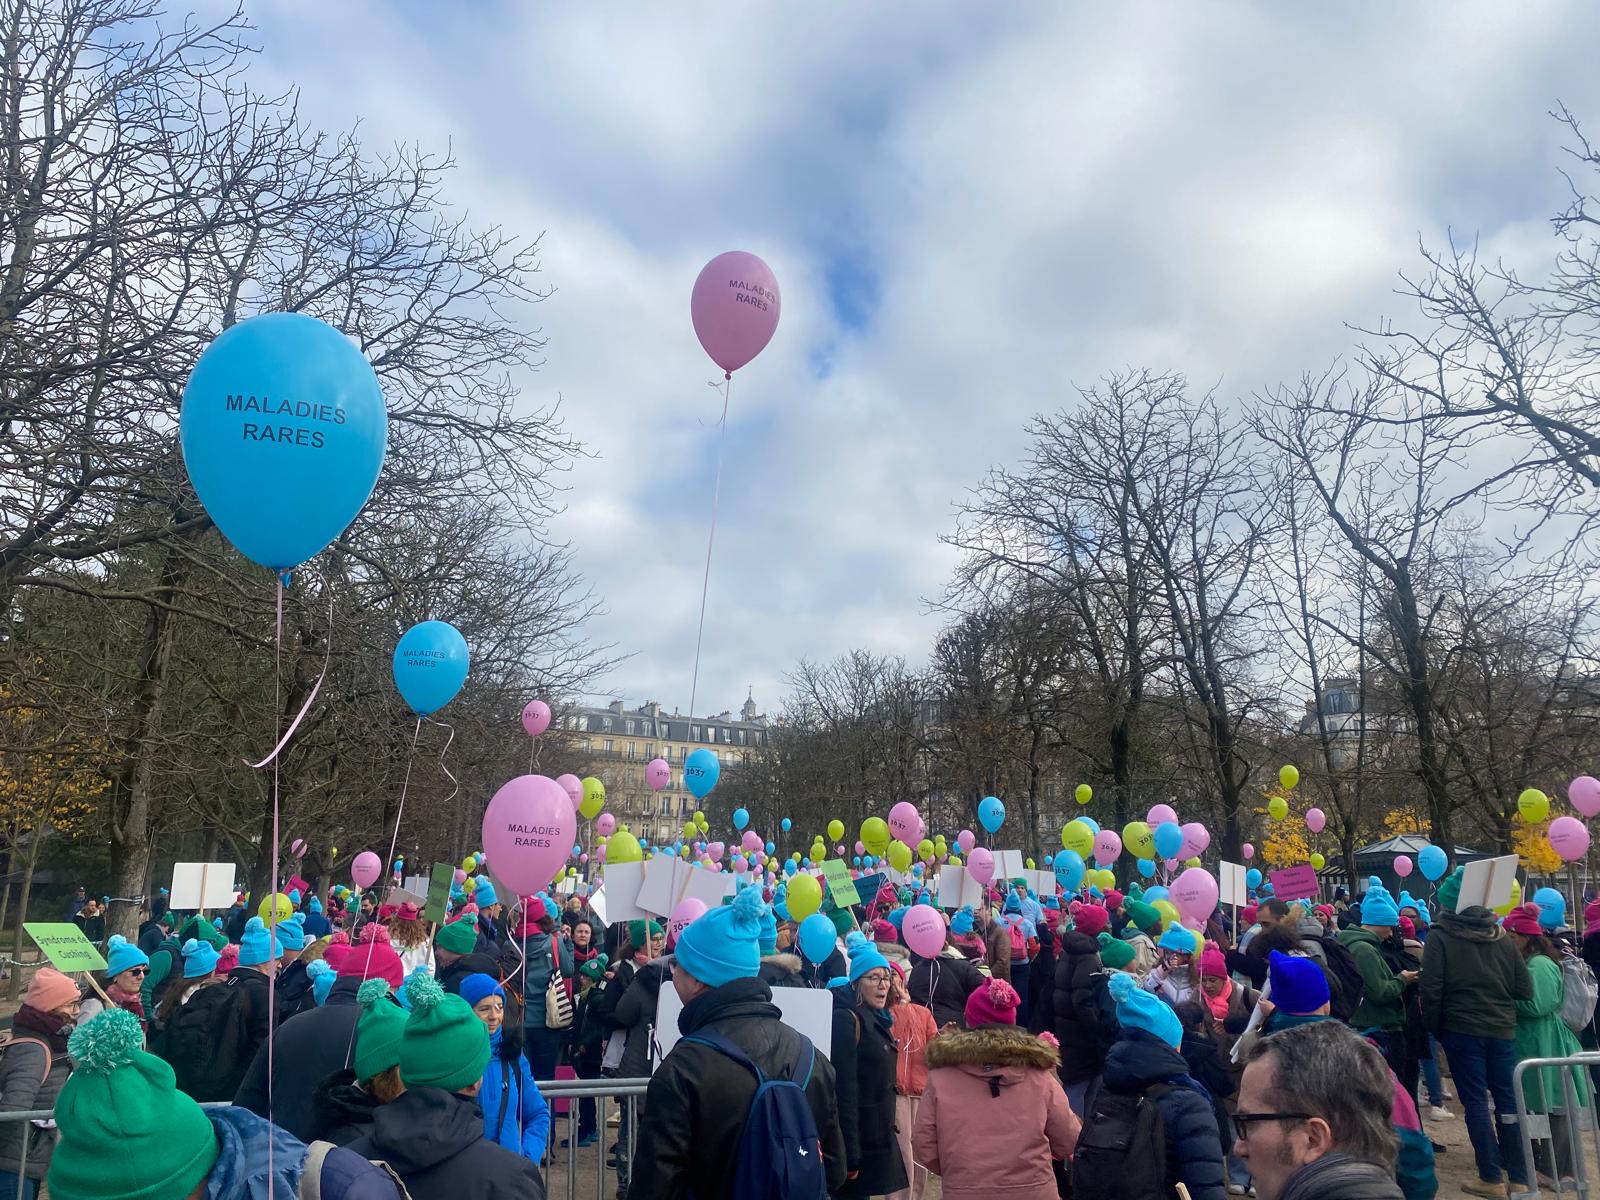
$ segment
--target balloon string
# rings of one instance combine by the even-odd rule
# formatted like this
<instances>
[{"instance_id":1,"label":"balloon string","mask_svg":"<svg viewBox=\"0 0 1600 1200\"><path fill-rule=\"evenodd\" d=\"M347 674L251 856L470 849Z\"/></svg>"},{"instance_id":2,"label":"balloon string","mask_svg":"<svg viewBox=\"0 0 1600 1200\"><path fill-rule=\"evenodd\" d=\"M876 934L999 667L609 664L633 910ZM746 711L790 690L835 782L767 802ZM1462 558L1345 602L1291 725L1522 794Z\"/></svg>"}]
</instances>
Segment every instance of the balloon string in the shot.
<instances>
[{"instance_id":1,"label":"balloon string","mask_svg":"<svg viewBox=\"0 0 1600 1200\"><path fill-rule=\"evenodd\" d=\"M302 707L270 753L259 762L250 763L248 759L244 760L252 769L259 769L273 763L275 780L277 768L276 764L278 757L292 738L315 701L325 680L331 661L331 649L333 614L333 598L330 592L329 609L328 642L321 670ZM284 580L288 573L278 575L276 628L277 652L281 654ZM275 705L281 704L281 700L275 700Z\"/></svg>"},{"instance_id":2,"label":"balloon string","mask_svg":"<svg viewBox=\"0 0 1600 1200\"><path fill-rule=\"evenodd\" d=\"M731 389L731 375L728 375L722 388L724 400L720 425L712 511L703 576L689 712L690 718L694 716L697 695L698 675L703 639L704 616L706 608L710 569L720 501L720 479L722 471L729 400Z\"/></svg>"},{"instance_id":3,"label":"balloon string","mask_svg":"<svg viewBox=\"0 0 1600 1200\"><path fill-rule=\"evenodd\" d=\"M276 937L279 860L280 768L278 755L316 695L315 689L288 732L279 742L268 759L272 766L272 806L271 889L269 895L269 952L276 948ZM279 573L276 578L275 648L274 661L274 733L281 725L281 663L285 573ZM268 974L269 987L268 1002L267 1067L268 1120L271 1121L274 1111L273 1090L276 1013L276 970ZM272 1200L274 1171L272 1139L268 1138L268 1200Z\"/></svg>"},{"instance_id":4,"label":"balloon string","mask_svg":"<svg viewBox=\"0 0 1600 1200\"><path fill-rule=\"evenodd\" d=\"M441 752L439 760L440 769L452 783L452 791L443 803L446 809L460 792L459 782L456 776L451 772L446 764L446 757L453 742L455 732L452 725L428 717L428 722L442 728L446 729L448 733L447 741Z\"/></svg>"}]
</instances>

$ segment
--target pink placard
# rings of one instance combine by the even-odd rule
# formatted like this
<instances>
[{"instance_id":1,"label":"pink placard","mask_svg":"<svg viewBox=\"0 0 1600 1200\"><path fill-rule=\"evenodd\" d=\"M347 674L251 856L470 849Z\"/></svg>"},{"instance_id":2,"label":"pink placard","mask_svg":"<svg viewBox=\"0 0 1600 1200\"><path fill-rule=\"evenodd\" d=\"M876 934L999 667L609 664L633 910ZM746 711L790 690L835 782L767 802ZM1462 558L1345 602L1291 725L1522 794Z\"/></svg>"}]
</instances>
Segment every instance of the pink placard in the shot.
<instances>
[{"instance_id":1,"label":"pink placard","mask_svg":"<svg viewBox=\"0 0 1600 1200\"><path fill-rule=\"evenodd\" d=\"M1273 895L1280 900L1289 901L1309 898L1317 896L1319 891L1318 878L1315 868L1308 863L1272 871L1269 876L1273 887Z\"/></svg>"}]
</instances>

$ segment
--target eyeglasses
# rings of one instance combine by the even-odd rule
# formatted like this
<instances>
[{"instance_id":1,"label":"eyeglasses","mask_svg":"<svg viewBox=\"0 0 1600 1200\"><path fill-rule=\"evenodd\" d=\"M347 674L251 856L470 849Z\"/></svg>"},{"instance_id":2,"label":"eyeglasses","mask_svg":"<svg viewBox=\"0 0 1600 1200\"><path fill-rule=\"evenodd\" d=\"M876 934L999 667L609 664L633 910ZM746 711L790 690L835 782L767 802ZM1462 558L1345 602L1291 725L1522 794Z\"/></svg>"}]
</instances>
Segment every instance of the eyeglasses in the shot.
<instances>
[{"instance_id":1,"label":"eyeglasses","mask_svg":"<svg viewBox=\"0 0 1600 1200\"><path fill-rule=\"evenodd\" d=\"M873 971L867 973L860 977L861 981L876 986L880 985L887 986L890 982L890 977L889 973L881 971Z\"/></svg>"},{"instance_id":2,"label":"eyeglasses","mask_svg":"<svg viewBox=\"0 0 1600 1200\"><path fill-rule=\"evenodd\" d=\"M142 976L148 973L148 967L137 967L129 969L131 974Z\"/></svg>"},{"instance_id":3,"label":"eyeglasses","mask_svg":"<svg viewBox=\"0 0 1600 1200\"><path fill-rule=\"evenodd\" d=\"M1252 1113L1238 1112L1232 1115L1233 1128L1239 1140L1249 1140L1249 1126L1253 1123L1271 1121L1309 1120L1314 1114L1298 1112L1280 1112Z\"/></svg>"}]
</instances>

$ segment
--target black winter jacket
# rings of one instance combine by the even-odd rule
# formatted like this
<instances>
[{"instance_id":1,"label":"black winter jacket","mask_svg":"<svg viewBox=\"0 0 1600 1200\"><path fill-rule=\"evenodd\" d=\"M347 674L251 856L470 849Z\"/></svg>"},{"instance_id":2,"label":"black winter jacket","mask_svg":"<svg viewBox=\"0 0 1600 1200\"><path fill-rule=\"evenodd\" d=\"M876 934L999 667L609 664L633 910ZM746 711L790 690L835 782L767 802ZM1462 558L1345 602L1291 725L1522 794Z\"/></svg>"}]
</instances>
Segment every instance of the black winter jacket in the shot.
<instances>
[{"instance_id":1,"label":"black winter jacket","mask_svg":"<svg viewBox=\"0 0 1600 1200\"><path fill-rule=\"evenodd\" d=\"M284 1021L313 1006L312 982L308 974L306 964L299 958L280 971L275 986L280 1021Z\"/></svg>"},{"instance_id":2,"label":"black winter jacket","mask_svg":"<svg viewBox=\"0 0 1600 1200\"><path fill-rule=\"evenodd\" d=\"M908 980L908 991L912 1002L928 1008L932 1011L937 1026L942 1028L951 1022L964 1029L964 1011L967 998L984 983L984 976L974 964L963 957L953 957L943 954L933 960L913 955L913 964Z\"/></svg>"},{"instance_id":3,"label":"black winter jacket","mask_svg":"<svg viewBox=\"0 0 1600 1200\"><path fill-rule=\"evenodd\" d=\"M1027 1027L1031 1033L1055 1032L1055 974L1058 954L1056 937L1049 929L1039 928L1038 933L1039 950L1032 963L1029 979L1028 1014Z\"/></svg>"},{"instance_id":4,"label":"black winter jacket","mask_svg":"<svg viewBox=\"0 0 1600 1200\"><path fill-rule=\"evenodd\" d=\"M431 1087L408 1089L393 1102L374 1111L371 1129L347 1148L365 1158L386 1162L401 1178L413 1200L545 1200L545 1186L535 1163L484 1139L485 1120L477 1099Z\"/></svg>"},{"instance_id":5,"label":"black winter jacket","mask_svg":"<svg viewBox=\"0 0 1600 1200\"><path fill-rule=\"evenodd\" d=\"M810 986L803 977L804 962L798 954L786 952L781 952L762 957L757 977L771 987L804 988Z\"/></svg>"},{"instance_id":6,"label":"black winter jacket","mask_svg":"<svg viewBox=\"0 0 1600 1200\"><path fill-rule=\"evenodd\" d=\"M849 1171L858 1173L832 1194L849 1197L882 1195L907 1187L904 1162L897 1140L895 1089L898 1052L891 1033L869 1008L859 1003L853 987L846 985L831 990L834 998L831 1061L834 1067L840 1126L843 1135Z\"/></svg>"},{"instance_id":7,"label":"black winter jacket","mask_svg":"<svg viewBox=\"0 0 1600 1200\"><path fill-rule=\"evenodd\" d=\"M1180 1051L1187 1065L1189 1076L1204 1086L1210 1094L1222 1145L1226 1148L1232 1145L1231 1122L1223 1099L1234 1094L1236 1085L1232 1074L1223 1060L1216 1044L1207 1038L1186 1031Z\"/></svg>"},{"instance_id":8,"label":"black winter jacket","mask_svg":"<svg viewBox=\"0 0 1600 1200\"><path fill-rule=\"evenodd\" d=\"M1067 930L1061 935L1061 951L1056 961L1053 997L1055 1020L1054 1033L1060 1044L1061 1063L1060 1074L1064 1084L1072 1085L1091 1079L1102 1072L1105 1051L1096 1010L1095 976L1103 970L1097 940L1077 930Z\"/></svg>"},{"instance_id":9,"label":"black winter jacket","mask_svg":"<svg viewBox=\"0 0 1600 1200\"><path fill-rule=\"evenodd\" d=\"M479 973L486 974L498 980L503 978L499 962L494 956L480 953L475 951L460 958L438 971L437 977L442 988L449 994L459 994L461 983L470 975Z\"/></svg>"},{"instance_id":10,"label":"black winter jacket","mask_svg":"<svg viewBox=\"0 0 1600 1200\"><path fill-rule=\"evenodd\" d=\"M627 1039L616 1077L634 1079L648 1077L651 1073L651 1032L655 1024L658 996L663 982L669 978L664 960L657 959L646 963L637 969L619 996L611 1015L614 1027L627 1030Z\"/></svg>"},{"instance_id":11,"label":"black winter jacket","mask_svg":"<svg viewBox=\"0 0 1600 1200\"><path fill-rule=\"evenodd\" d=\"M234 1062L243 1066L235 1066L239 1086L248 1078L256 1058L265 1056L269 1030L271 1025L272 983L268 976L253 967L235 967L225 978L222 986L239 990L242 994L233 1001L247 1004L242 1044L235 1049Z\"/></svg>"},{"instance_id":12,"label":"black winter jacket","mask_svg":"<svg viewBox=\"0 0 1600 1200\"><path fill-rule=\"evenodd\" d=\"M697 1200L728 1200L737 1147L756 1084L748 1070L711 1047L679 1040L651 1078L640 1124L629 1200L684 1200L692 1191ZM683 1009L678 1023L683 1036L715 1031L733 1041L771 1078L798 1062L804 1070L802 1037L783 1023L766 984L754 978L737 980L699 996ZM835 1100L835 1072L822 1047L816 1047L806 1094L818 1130L830 1192L844 1185L846 1170L845 1148Z\"/></svg>"},{"instance_id":13,"label":"black winter jacket","mask_svg":"<svg viewBox=\"0 0 1600 1200\"><path fill-rule=\"evenodd\" d=\"M330 1075L321 1082L312 1096L310 1122L312 1132L307 1141L324 1140L343 1147L370 1131L374 1113L381 1105L375 1096L356 1085L354 1069L345 1069Z\"/></svg>"},{"instance_id":14,"label":"black winter jacket","mask_svg":"<svg viewBox=\"0 0 1600 1200\"><path fill-rule=\"evenodd\" d=\"M1156 1082L1176 1085L1157 1100L1164 1120L1167 1143L1168 1186L1183 1182L1194 1200L1226 1200L1226 1187L1222 1143L1210 1095L1188 1075L1186 1059L1166 1042L1140 1029L1124 1030L1107 1055L1104 1071L1105 1086L1114 1093L1132 1094L1141 1092Z\"/></svg>"}]
</instances>

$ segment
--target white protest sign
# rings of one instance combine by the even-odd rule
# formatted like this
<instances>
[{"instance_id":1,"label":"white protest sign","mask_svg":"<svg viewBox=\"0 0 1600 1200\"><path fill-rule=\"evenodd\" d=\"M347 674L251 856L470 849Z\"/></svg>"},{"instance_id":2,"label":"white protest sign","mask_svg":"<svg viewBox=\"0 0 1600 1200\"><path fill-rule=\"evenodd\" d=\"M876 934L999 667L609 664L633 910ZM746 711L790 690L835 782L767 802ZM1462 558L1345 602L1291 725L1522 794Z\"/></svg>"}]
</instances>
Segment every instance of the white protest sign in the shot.
<instances>
[{"instance_id":1,"label":"white protest sign","mask_svg":"<svg viewBox=\"0 0 1600 1200\"><path fill-rule=\"evenodd\" d=\"M168 900L170 908L178 910L194 910L230 907L235 895L234 881L235 865L231 863L176 863L174 869Z\"/></svg>"},{"instance_id":2,"label":"white protest sign","mask_svg":"<svg viewBox=\"0 0 1600 1200\"><path fill-rule=\"evenodd\" d=\"M1225 905L1244 905L1248 903L1248 895L1246 879L1247 872L1243 864L1221 861L1218 866L1219 903Z\"/></svg>"},{"instance_id":3,"label":"white protest sign","mask_svg":"<svg viewBox=\"0 0 1600 1200\"><path fill-rule=\"evenodd\" d=\"M724 896L732 894L735 878L732 874L700 868L690 868L680 900L699 899L709 910L720 906Z\"/></svg>"},{"instance_id":4,"label":"white protest sign","mask_svg":"<svg viewBox=\"0 0 1600 1200\"><path fill-rule=\"evenodd\" d=\"M1024 855L1021 850L1000 850L994 852L995 870L993 885L1008 890L1013 879L1025 877Z\"/></svg>"},{"instance_id":5,"label":"white protest sign","mask_svg":"<svg viewBox=\"0 0 1600 1200\"><path fill-rule=\"evenodd\" d=\"M1492 909L1505 906L1510 902L1519 862L1518 855L1509 855L1466 864L1456 907L1457 913L1475 905Z\"/></svg>"},{"instance_id":6,"label":"white protest sign","mask_svg":"<svg viewBox=\"0 0 1600 1200\"><path fill-rule=\"evenodd\" d=\"M833 998L831 993L822 989L777 987L771 989L773 1002L780 1010L782 1022L809 1039L819 1054L826 1056L831 1052ZM679 1016L682 1011L682 1004L671 981L664 981L658 995L654 1042L659 1051L658 1062L668 1054L680 1039Z\"/></svg>"},{"instance_id":7,"label":"white protest sign","mask_svg":"<svg viewBox=\"0 0 1600 1200\"><path fill-rule=\"evenodd\" d=\"M600 900L602 892L598 890L591 894L590 904L604 924L643 919L649 915L636 903L645 877L645 864L641 862L609 863L604 870L603 905Z\"/></svg>"},{"instance_id":8,"label":"white protest sign","mask_svg":"<svg viewBox=\"0 0 1600 1200\"><path fill-rule=\"evenodd\" d=\"M681 897L693 868L677 856L670 854L655 854L646 862L643 881L636 898L636 905L650 914L668 919Z\"/></svg>"},{"instance_id":9,"label":"white protest sign","mask_svg":"<svg viewBox=\"0 0 1600 1200\"><path fill-rule=\"evenodd\" d=\"M1028 879L1030 885L1041 902L1045 899L1056 895L1057 886L1053 872L1048 870L1034 870L1025 872L1024 878Z\"/></svg>"}]
</instances>

